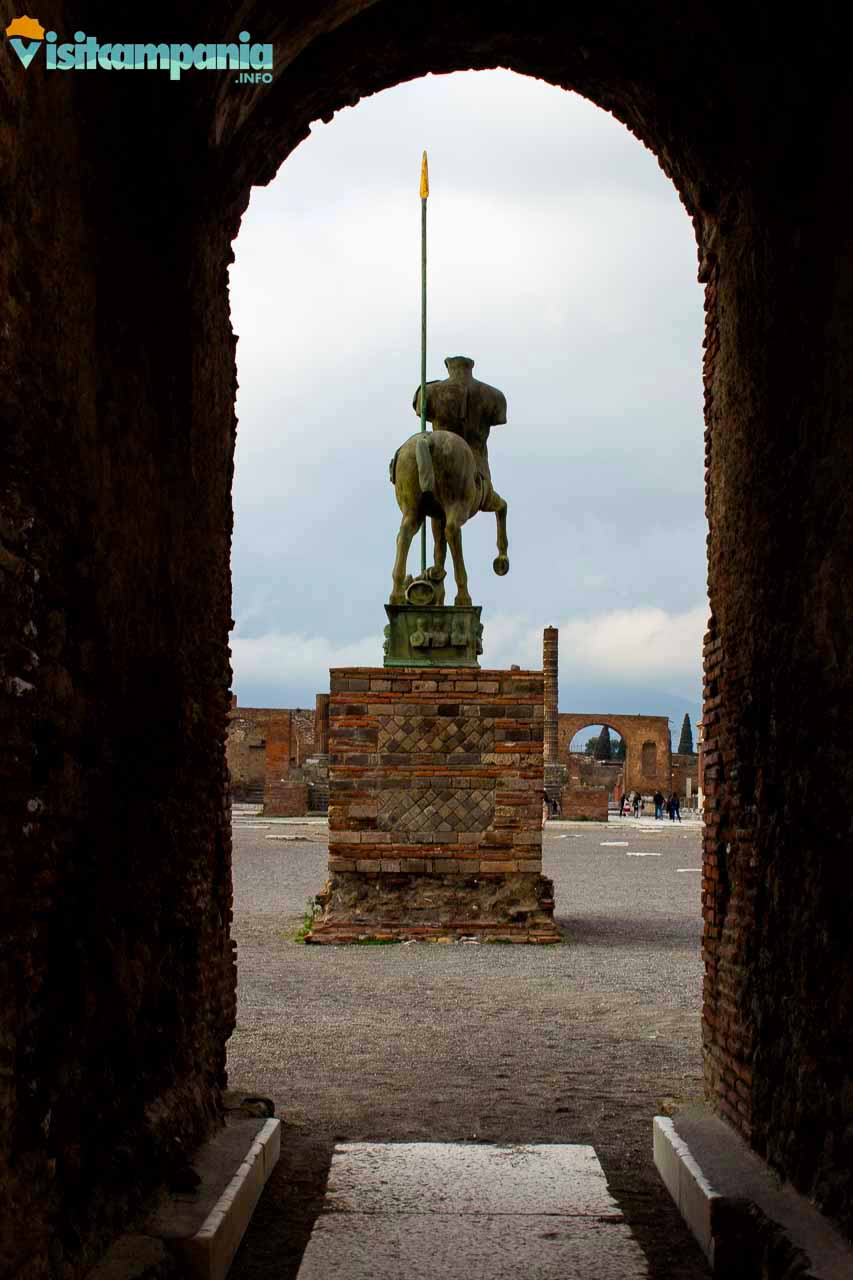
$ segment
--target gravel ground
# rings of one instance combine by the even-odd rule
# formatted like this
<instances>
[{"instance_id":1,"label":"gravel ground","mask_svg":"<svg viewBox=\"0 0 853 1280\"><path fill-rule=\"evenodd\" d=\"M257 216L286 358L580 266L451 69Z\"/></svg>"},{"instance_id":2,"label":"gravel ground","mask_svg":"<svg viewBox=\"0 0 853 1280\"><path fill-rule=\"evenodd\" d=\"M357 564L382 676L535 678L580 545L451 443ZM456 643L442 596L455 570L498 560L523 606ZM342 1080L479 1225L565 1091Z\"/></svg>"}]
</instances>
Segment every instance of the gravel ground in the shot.
<instances>
[{"instance_id":1,"label":"gravel ground","mask_svg":"<svg viewBox=\"0 0 853 1280\"><path fill-rule=\"evenodd\" d=\"M305 948L293 940L307 901L325 880L325 826L263 821L242 815L234 821L235 934L239 959L238 1025L229 1046L230 1085L272 1097L283 1123L283 1153L234 1264L232 1280L289 1280L294 1277L321 1199L335 1140L395 1141L578 1142L594 1144L617 1199L648 1258L652 1277L686 1280L709 1275L701 1254L684 1227L651 1163L651 1116L701 1096L699 1008L701 1003L700 825L643 820L548 824L543 852L544 872L555 880L557 915L567 940L552 947L450 944Z\"/></svg>"}]
</instances>

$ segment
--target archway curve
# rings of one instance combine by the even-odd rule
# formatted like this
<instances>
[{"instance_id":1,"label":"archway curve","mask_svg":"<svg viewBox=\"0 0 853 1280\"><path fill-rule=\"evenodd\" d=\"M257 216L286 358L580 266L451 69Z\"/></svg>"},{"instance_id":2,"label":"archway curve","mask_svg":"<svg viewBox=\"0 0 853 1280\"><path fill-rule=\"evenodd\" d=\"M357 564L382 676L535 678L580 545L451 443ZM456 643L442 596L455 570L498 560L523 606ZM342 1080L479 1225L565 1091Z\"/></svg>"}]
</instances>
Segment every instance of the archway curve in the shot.
<instances>
[{"instance_id":1,"label":"archway curve","mask_svg":"<svg viewBox=\"0 0 853 1280\"><path fill-rule=\"evenodd\" d=\"M735 110L719 68L727 40L723 23L709 15L699 48L694 34L675 23L666 8L653 14L630 8L609 14L588 10L559 12L544 5L521 11L517 6L503 5L498 13L480 3L440 3L416 10L389 0L358 4L338 1L313 23L312 38L296 45L275 4L258 5L252 16L253 30L276 43L276 66L271 86L221 86L212 105L210 136L216 158L216 205L233 200L230 232L233 237L251 186L268 183L293 149L309 134L310 124L379 91L428 74L506 68L580 94L621 121L653 153L679 193L698 235L703 214L716 214L723 172L739 167L721 139L737 142L729 123ZM717 97L720 119L711 116L707 103ZM738 131L748 126L739 118Z\"/></svg>"},{"instance_id":2,"label":"archway curve","mask_svg":"<svg viewBox=\"0 0 853 1280\"><path fill-rule=\"evenodd\" d=\"M621 732L613 722L613 718L600 721L591 721L587 724L580 725L576 731L574 737L576 737L586 729L591 728L600 730L605 727L610 731L616 733L622 741L623 739ZM571 740L568 747L571 751Z\"/></svg>"}]
</instances>

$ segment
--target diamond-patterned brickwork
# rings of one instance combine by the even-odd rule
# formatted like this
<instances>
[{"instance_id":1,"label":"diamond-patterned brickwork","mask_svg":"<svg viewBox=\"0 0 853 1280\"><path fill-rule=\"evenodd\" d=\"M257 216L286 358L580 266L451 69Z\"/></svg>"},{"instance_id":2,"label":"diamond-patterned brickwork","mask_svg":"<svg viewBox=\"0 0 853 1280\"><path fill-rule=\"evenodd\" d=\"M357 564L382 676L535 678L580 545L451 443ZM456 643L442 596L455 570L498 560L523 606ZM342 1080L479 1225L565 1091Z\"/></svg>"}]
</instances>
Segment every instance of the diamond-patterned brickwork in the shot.
<instances>
[{"instance_id":1,"label":"diamond-patterned brickwork","mask_svg":"<svg viewBox=\"0 0 853 1280\"><path fill-rule=\"evenodd\" d=\"M381 795L379 804L378 825L381 830L399 832L411 837L420 834L438 835L455 832L479 832L489 828L494 818L495 806L495 792L494 788L451 791L447 790L436 790L427 787L388 791Z\"/></svg>"},{"instance_id":2,"label":"diamond-patterned brickwork","mask_svg":"<svg viewBox=\"0 0 853 1280\"><path fill-rule=\"evenodd\" d=\"M380 752L397 753L440 753L446 755L490 751L494 745L494 722L491 718L402 715L379 717L378 748Z\"/></svg>"}]
</instances>

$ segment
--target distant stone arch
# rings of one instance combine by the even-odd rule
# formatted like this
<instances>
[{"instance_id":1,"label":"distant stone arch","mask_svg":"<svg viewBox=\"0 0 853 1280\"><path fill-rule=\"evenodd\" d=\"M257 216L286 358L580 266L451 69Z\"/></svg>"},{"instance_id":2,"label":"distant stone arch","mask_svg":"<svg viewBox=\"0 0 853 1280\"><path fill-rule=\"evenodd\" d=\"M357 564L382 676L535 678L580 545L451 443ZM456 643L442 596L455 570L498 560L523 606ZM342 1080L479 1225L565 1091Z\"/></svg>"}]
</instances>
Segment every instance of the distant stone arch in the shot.
<instances>
[{"instance_id":1,"label":"distant stone arch","mask_svg":"<svg viewBox=\"0 0 853 1280\"><path fill-rule=\"evenodd\" d=\"M606 713L560 713L558 719L558 753L561 760L566 760L572 739L586 727L605 725L620 735L625 743L624 779L625 790L650 793L659 787L669 788L671 784L671 760L668 717L617 715ZM646 753L646 746L651 746L651 754ZM647 762L652 764L651 772L647 767Z\"/></svg>"}]
</instances>

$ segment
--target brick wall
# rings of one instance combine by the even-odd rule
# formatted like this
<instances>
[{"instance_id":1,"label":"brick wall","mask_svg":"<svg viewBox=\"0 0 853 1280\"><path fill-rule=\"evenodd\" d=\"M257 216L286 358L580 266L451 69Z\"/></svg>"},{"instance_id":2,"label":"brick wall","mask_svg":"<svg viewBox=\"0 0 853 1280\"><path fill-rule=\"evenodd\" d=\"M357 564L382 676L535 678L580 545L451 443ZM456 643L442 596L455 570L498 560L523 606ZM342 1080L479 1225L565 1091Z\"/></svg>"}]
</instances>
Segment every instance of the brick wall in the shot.
<instances>
[{"instance_id":1,"label":"brick wall","mask_svg":"<svg viewBox=\"0 0 853 1280\"><path fill-rule=\"evenodd\" d=\"M561 817L571 820L587 820L608 821L608 792L606 788L589 786L575 787L562 787L560 800L561 810Z\"/></svg>"},{"instance_id":2,"label":"brick wall","mask_svg":"<svg viewBox=\"0 0 853 1280\"><path fill-rule=\"evenodd\" d=\"M301 777L291 773L291 762L293 750L294 716L291 711L279 711L267 717L265 726L266 738L265 763L264 816L300 816L306 814L308 809L308 786Z\"/></svg>"},{"instance_id":3,"label":"brick wall","mask_svg":"<svg viewBox=\"0 0 853 1280\"><path fill-rule=\"evenodd\" d=\"M543 687L541 671L485 671L463 673L456 669L379 671L354 668L331 671L329 861L330 871L477 873L482 876L541 871L541 813L543 721Z\"/></svg>"}]
</instances>

